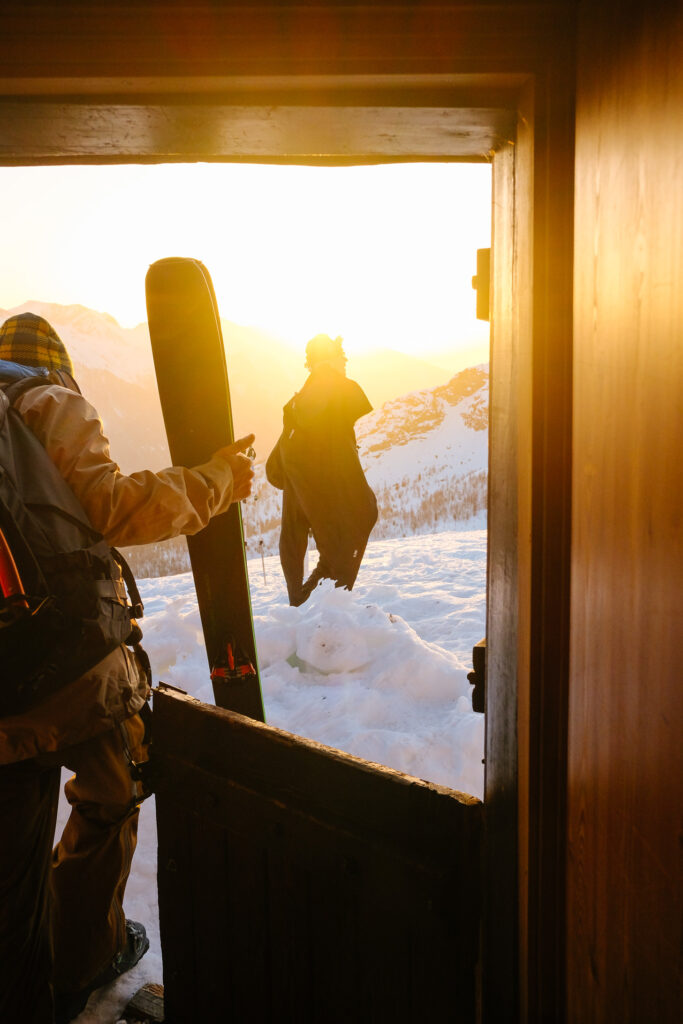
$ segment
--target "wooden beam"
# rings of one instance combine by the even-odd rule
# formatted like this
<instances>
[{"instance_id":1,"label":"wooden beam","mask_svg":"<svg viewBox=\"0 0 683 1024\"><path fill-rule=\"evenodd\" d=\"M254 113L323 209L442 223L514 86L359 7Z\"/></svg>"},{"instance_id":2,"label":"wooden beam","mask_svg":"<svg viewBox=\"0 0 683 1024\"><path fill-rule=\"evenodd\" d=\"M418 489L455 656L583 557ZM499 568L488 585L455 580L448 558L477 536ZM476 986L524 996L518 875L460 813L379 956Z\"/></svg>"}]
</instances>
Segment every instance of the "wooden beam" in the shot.
<instances>
[{"instance_id":1,"label":"wooden beam","mask_svg":"<svg viewBox=\"0 0 683 1024\"><path fill-rule=\"evenodd\" d=\"M376 158L411 159L422 157L485 160L511 136L511 115L503 110L488 108L313 106L269 106L172 103L160 104L124 104L49 102L22 99L0 102L0 162L7 164L84 160L151 160L156 161L242 159L324 157L371 160Z\"/></svg>"}]
</instances>

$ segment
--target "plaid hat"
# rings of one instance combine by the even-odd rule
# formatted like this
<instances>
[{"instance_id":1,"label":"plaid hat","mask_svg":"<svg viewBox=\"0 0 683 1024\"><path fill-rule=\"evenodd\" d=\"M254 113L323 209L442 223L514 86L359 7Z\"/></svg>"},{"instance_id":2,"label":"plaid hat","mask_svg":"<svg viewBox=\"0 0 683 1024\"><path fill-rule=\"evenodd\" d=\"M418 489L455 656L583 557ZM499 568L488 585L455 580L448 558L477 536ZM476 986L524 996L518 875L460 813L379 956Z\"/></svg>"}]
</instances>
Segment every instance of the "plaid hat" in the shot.
<instances>
[{"instance_id":1,"label":"plaid hat","mask_svg":"<svg viewBox=\"0 0 683 1024\"><path fill-rule=\"evenodd\" d=\"M343 338L338 335L334 340L325 334L320 334L311 339L306 346L306 357L305 366L310 369L314 367L319 362L331 359L344 354L342 346Z\"/></svg>"},{"instance_id":2,"label":"plaid hat","mask_svg":"<svg viewBox=\"0 0 683 1024\"><path fill-rule=\"evenodd\" d=\"M23 313L8 318L0 327L0 359L25 365L63 370L73 375L73 365L64 344L47 320L35 314Z\"/></svg>"}]
</instances>

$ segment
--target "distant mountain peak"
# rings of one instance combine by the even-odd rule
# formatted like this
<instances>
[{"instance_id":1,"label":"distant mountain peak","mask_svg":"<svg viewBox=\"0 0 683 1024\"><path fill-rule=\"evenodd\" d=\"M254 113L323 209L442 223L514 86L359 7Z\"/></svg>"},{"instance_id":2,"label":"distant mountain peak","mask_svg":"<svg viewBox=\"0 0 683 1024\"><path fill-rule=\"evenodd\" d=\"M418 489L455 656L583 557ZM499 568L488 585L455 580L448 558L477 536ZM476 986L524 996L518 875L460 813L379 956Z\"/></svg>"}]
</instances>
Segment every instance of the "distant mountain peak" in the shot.
<instances>
[{"instance_id":1,"label":"distant mountain peak","mask_svg":"<svg viewBox=\"0 0 683 1024\"><path fill-rule=\"evenodd\" d=\"M479 390L488 379L488 371L483 366L466 368L456 374L447 384L437 387L432 391L437 399L443 399L451 406L457 405L465 398Z\"/></svg>"},{"instance_id":2,"label":"distant mountain peak","mask_svg":"<svg viewBox=\"0 0 683 1024\"><path fill-rule=\"evenodd\" d=\"M68 304L50 303L37 300L28 300L17 306L2 312L3 318L26 312L32 312L50 321L55 320L62 323L75 322L85 325L89 323L96 324L106 323L118 330L125 330L111 314L105 312L95 311L81 304Z\"/></svg>"},{"instance_id":3,"label":"distant mountain peak","mask_svg":"<svg viewBox=\"0 0 683 1024\"><path fill-rule=\"evenodd\" d=\"M488 422L488 373L486 367L480 366L460 371L447 384L412 392L387 402L378 410L370 414L358 423L357 434L363 453L368 456L376 455L391 448L409 445L416 440L426 438L445 421L449 409L463 406L459 410L462 421L468 429L478 430L486 429Z\"/></svg>"}]
</instances>

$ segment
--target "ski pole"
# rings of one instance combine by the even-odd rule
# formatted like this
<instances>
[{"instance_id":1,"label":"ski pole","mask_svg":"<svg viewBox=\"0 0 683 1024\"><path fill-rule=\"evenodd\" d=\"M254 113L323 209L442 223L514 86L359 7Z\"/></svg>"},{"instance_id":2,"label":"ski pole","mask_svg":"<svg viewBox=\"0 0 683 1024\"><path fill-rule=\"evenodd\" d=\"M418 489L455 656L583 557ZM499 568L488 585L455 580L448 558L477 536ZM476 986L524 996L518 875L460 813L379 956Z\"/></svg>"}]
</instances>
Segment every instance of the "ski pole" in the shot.
<instances>
[{"instance_id":1,"label":"ski pole","mask_svg":"<svg viewBox=\"0 0 683 1024\"><path fill-rule=\"evenodd\" d=\"M261 553L264 584L266 583L266 577L264 555L264 550L263 552L264 544L262 537L259 541L259 548Z\"/></svg>"}]
</instances>

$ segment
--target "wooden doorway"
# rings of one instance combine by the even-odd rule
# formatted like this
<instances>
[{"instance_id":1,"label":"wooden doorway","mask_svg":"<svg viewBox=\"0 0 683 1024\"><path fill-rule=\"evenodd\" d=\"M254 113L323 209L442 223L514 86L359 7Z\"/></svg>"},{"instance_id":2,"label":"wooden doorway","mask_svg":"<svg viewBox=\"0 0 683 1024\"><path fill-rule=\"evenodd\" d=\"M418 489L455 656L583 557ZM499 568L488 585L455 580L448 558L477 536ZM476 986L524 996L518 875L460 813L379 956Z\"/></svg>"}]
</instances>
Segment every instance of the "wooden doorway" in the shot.
<instances>
[{"instance_id":1,"label":"wooden doorway","mask_svg":"<svg viewBox=\"0 0 683 1024\"><path fill-rule=\"evenodd\" d=\"M390 159L398 138L402 159L427 158L431 134L446 125L453 149L441 139L437 159L459 159L457 145L473 142L472 121L458 131L455 110L476 111L480 155L495 151L520 168L518 153L507 148L520 123L534 128L523 175L507 179L527 230L525 238L512 224L509 301L494 287L494 333L510 323L520 344L509 357L514 383L493 398L491 437L504 438L497 491L491 498L489 529L495 530L496 507L504 546L491 552L489 571L489 676L486 817L487 879L504 892L498 928L485 927L485 991L496 980L499 1017L552 1017L563 1006L564 792L568 602L568 497L570 484L573 105L572 5L397 5L311 5L273 17L272 10L200 6L212 19L186 23L181 50L168 47L176 11L170 5L90 6L68 1L56 8L13 5L7 27L3 98L0 102L0 159L7 164L233 159L326 160ZM351 106L342 152L330 152L329 140L337 138L328 111ZM279 110L293 122L307 117L306 137L278 128ZM526 83L537 83L532 122L520 99ZM525 284L533 284L521 308L513 301ZM390 117L392 130L382 135L383 118ZM496 650L495 631L508 639Z\"/></svg>"},{"instance_id":2,"label":"wooden doorway","mask_svg":"<svg viewBox=\"0 0 683 1024\"><path fill-rule=\"evenodd\" d=\"M231 719L226 748L230 751L236 731L251 737L269 768L258 787L251 776L240 787L254 796L236 831L233 827L234 762L212 762L210 772L202 758L207 738L199 739L214 717L206 707L195 728L197 747L176 761L181 736L184 743L194 730L186 726L188 703L170 717L171 731L166 733L164 711L159 712L156 747L159 771L160 907L169 1015L184 1018L192 1011L209 1013L218 998L208 979L221 976L212 955L234 960L248 933L256 944L245 959L255 970L237 1002L256 988L281 1004L296 997L297 1014L316 1019L324 991L330 999L342 989L342 975L311 974L312 964L328 963L350 968L342 952L353 946L356 998L350 1017L362 1015L363 1006L374 1005L373 1019L394 1019L401 1006L432 1006L435 1013L454 1002L458 1020L473 1021L476 1017L483 853L481 805L368 764L359 772L356 760L318 751L312 762L335 765L335 777L328 791L329 817L324 833L331 846L316 839L317 861L300 861L309 835L298 828L300 808L282 798L283 767L299 757L311 760L311 745L291 737L282 746L282 735ZM290 145L287 160L331 163L401 160L487 160L511 141L514 114L504 107L479 108L444 107L454 83L434 84L417 83L413 105L395 109L396 96L381 89L384 106L376 109L333 107L322 120L317 109L285 110L282 115L295 147ZM377 799L367 808L359 796L356 818L343 817L348 833L355 838L354 870L363 883L348 887L345 866L333 852L339 843L339 801L347 789L360 791L371 785L379 786ZM300 905L307 907L304 918L296 917L295 937L306 935L308 954L289 961L287 990L281 988L274 949L288 949L289 934L269 911L279 890L286 902L274 914L290 919ZM254 880L243 857L234 862L234 850L246 843L258 864L263 935L250 934L244 908L257 902ZM220 898L233 908L231 931L222 930L204 902L225 882L225 864L233 858L229 885ZM265 130L264 159L272 160L278 132L260 110L248 110L249 138ZM94 160L101 159L99 136L86 116L76 145ZM338 916L343 905L349 907L349 924L339 947L329 942L340 938L322 923ZM271 812L274 805L280 807L278 827L286 830L287 840L276 864ZM219 803L225 813L217 822L196 793L226 791ZM322 148L321 124L330 139L344 139L343 151L316 158L310 154ZM34 117L51 146L47 120L55 115L52 105L32 104ZM210 134L222 117L234 118L233 110L208 108L201 112ZM189 113L173 106L168 115L180 135L187 128ZM371 823L390 828L391 840L379 854ZM435 823L419 838L405 821L431 819L437 806ZM165 786L185 773L198 784L189 792L180 785ZM221 855L215 863L207 854L211 834ZM182 822L182 834L191 837L190 845L179 845L175 822ZM252 825L262 835L255 849L248 839ZM316 800L309 788L301 799L305 806ZM379 974L386 977L385 988L370 983ZM260 826L255 807L269 809ZM236 894L251 894L235 911ZM10 121L17 113L9 103L3 112ZM163 884L162 865L174 865ZM515 845L512 831L505 838L508 850ZM122 112L113 108L107 113L115 122ZM329 955L316 958L313 953L325 948ZM367 933L377 936L369 943L361 941ZM184 919L179 927L177 916L184 905ZM395 125L383 134L382 124ZM181 897L193 894L189 905ZM327 981L314 986L316 976Z\"/></svg>"}]
</instances>

